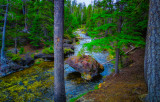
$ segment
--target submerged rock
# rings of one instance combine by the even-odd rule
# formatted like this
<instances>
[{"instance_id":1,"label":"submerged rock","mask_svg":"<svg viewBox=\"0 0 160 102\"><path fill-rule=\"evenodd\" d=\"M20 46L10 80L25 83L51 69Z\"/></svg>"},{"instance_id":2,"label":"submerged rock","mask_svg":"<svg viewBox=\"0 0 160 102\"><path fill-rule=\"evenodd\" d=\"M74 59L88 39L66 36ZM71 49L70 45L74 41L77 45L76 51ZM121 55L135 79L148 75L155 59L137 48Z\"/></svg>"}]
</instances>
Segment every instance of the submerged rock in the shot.
<instances>
[{"instance_id":1,"label":"submerged rock","mask_svg":"<svg viewBox=\"0 0 160 102\"><path fill-rule=\"evenodd\" d=\"M85 55L81 57L73 56L72 56L66 60L66 64L67 63L77 71L81 73L81 77L87 80L91 80L94 76L96 76L100 73L104 71L104 69L103 65L102 65L95 60L95 59L88 55Z\"/></svg>"}]
</instances>

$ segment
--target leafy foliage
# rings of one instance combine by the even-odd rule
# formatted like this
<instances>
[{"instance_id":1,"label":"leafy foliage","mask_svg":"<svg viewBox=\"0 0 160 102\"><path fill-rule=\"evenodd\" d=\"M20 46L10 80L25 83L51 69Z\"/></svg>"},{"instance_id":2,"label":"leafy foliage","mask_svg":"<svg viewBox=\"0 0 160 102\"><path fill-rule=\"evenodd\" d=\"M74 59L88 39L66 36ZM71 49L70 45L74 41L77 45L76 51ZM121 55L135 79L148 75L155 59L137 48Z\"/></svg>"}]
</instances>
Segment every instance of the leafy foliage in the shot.
<instances>
[{"instance_id":1,"label":"leafy foliage","mask_svg":"<svg viewBox=\"0 0 160 102\"><path fill-rule=\"evenodd\" d=\"M54 54L54 48L52 47L48 47L44 49L43 48L42 53L47 54Z\"/></svg>"}]
</instances>

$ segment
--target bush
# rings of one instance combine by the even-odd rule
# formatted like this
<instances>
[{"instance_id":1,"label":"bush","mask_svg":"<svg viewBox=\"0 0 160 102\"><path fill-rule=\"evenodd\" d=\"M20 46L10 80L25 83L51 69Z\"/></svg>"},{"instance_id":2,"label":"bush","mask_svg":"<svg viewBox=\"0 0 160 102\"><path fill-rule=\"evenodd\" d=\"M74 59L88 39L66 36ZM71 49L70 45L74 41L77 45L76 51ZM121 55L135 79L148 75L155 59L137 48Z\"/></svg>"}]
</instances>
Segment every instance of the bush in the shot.
<instances>
[{"instance_id":1,"label":"bush","mask_svg":"<svg viewBox=\"0 0 160 102\"><path fill-rule=\"evenodd\" d=\"M79 57L83 57L81 56L85 55L85 52L83 48L78 52L77 56Z\"/></svg>"},{"instance_id":2,"label":"bush","mask_svg":"<svg viewBox=\"0 0 160 102\"><path fill-rule=\"evenodd\" d=\"M8 57L13 61L20 61L21 58L19 54L16 54L9 52L7 53L6 54L7 58Z\"/></svg>"},{"instance_id":3,"label":"bush","mask_svg":"<svg viewBox=\"0 0 160 102\"><path fill-rule=\"evenodd\" d=\"M34 58L34 54L35 53L31 54L31 58Z\"/></svg>"},{"instance_id":4,"label":"bush","mask_svg":"<svg viewBox=\"0 0 160 102\"><path fill-rule=\"evenodd\" d=\"M13 54L11 59L13 60L11 61L20 61L21 58L19 54Z\"/></svg>"},{"instance_id":5,"label":"bush","mask_svg":"<svg viewBox=\"0 0 160 102\"><path fill-rule=\"evenodd\" d=\"M71 49L64 48L64 54L75 52Z\"/></svg>"},{"instance_id":6,"label":"bush","mask_svg":"<svg viewBox=\"0 0 160 102\"><path fill-rule=\"evenodd\" d=\"M11 58L13 55L14 54L10 52L12 51L8 52L7 51L6 56Z\"/></svg>"},{"instance_id":7,"label":"bush","mask_svg":"<svg viewBox=\"0 0 160 102\"><path fill-rule=\"evenodd\" d=\"M44 49L43 48L42 53L47 54L54 54L54 48L52 47L48 47Z\"/></svg>"},{"instance_id":8,"label":"bush","mask_svg":"<svg viewBox=\"0 0 160 102\"><path fill-rule=\"evenodd\" d=\"M24 48L20 48L20 49L19 53L22 54L24 54Z\"/></svg>"}]
</instances>

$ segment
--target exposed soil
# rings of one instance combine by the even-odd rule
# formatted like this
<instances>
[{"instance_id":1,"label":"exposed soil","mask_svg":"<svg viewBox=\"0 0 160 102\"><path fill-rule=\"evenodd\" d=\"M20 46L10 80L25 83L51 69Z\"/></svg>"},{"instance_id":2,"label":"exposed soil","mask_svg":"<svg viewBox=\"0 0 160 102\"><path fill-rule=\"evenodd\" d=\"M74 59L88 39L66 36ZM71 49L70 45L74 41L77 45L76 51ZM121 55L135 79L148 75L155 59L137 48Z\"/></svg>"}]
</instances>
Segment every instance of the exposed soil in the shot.
<instances>
[{"instance_id":1,"label":"exposed soil","mask_svg":"<svg viewBox=\"0 0 160 102\"><path fill-rule=\"evenodd\" d=\"M144 78L144 69L143 71L144 65L144 49L137 49L129 53L129 56L127 61L126 62L132 61L133 63L127 66L121 70L119 75L115 75L114 73L107 77L106 78L104 82L99 85L100 88L94 91L93 90L76 101L79 102L141 102L147 92L147 89Z\"/></svg>"}]
</instances>

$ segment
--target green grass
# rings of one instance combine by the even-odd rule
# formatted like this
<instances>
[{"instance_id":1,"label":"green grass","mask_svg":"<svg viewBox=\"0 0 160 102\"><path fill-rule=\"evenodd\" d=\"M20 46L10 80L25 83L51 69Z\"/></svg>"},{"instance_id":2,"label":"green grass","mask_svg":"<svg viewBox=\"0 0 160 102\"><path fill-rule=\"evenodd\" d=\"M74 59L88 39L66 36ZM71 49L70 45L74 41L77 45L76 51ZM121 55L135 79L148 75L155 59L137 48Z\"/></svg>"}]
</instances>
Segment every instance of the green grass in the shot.
<instances>
[{"instance_id":1,"label":"green grass","mask_svg":"<svg viewBox=\"0 0 160 102\"><path fill-rule=\"evenodd\" d=\"M74 98L70 99L70 101L68 102L74 102L78 99L87 94L89 91L87 92L82 94Z\"/></svg>"},{"instance_id":2,"label":"green grass","mask_svg":"<svg viewBox=\"0 0 160 102\"><path fill-rule=\"evenodd\" d=\"M71 98L69 102L74 102L80 98L85 95L89 92L99 89L99 84L97 84L94 88L94 90L90 90L82 94L81 94L78 96L74 98Z\"/></svg>"}]
</instances>

